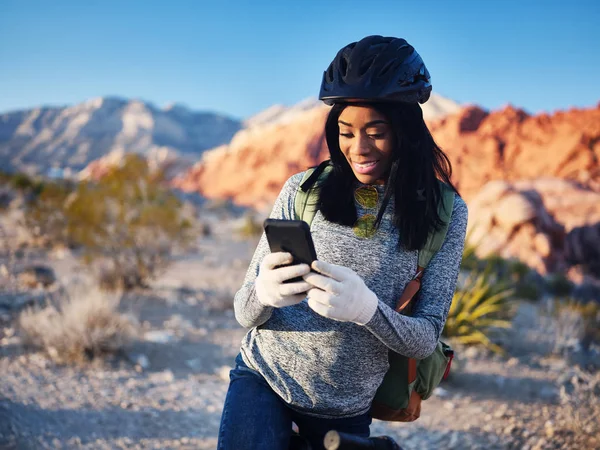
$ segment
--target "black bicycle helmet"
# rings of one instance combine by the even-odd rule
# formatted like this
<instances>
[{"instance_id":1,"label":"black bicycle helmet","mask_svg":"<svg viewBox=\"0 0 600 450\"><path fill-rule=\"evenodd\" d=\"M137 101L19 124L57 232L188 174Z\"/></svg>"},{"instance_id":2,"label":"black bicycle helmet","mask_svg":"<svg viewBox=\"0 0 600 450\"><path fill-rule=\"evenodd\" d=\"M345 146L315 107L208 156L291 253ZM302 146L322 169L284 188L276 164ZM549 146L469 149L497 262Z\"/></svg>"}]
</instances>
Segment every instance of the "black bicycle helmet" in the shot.
<instances>
[{"instance_id":1,"label":"black bicycle helmet","mask_svg":"<svg viewBox=\"0 0 600 450\"><path fill-rule=\"evenodd\" d=\"M319 99L330 105L340 101L386 101L416 103L425 103L429 98L432 88L429 73L422 59L415 49L404 39L374 35L366 37L357 42L353 42L340 50L324 74L320 90Z\"/></svg>"}]
</instances>

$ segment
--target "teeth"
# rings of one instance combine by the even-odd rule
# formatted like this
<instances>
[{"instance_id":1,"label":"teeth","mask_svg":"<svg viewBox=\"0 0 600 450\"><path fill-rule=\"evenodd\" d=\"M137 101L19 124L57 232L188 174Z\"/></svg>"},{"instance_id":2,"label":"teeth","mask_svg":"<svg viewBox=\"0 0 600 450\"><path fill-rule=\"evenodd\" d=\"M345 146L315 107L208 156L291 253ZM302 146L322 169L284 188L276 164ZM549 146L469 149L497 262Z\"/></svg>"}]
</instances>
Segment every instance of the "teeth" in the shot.
<instances>
[{"instance_id":1,"label":"teeth","mask_svg":"<svg viewBox=\"0 0 600 450\"><path fill-rule=\"evenodd\" d=\"M358 163L354 163L359 167L364 168L370 167L376 164L376 162L369 162L371 163L366 163L362 164Z\"/></svg>"}]
</instances>

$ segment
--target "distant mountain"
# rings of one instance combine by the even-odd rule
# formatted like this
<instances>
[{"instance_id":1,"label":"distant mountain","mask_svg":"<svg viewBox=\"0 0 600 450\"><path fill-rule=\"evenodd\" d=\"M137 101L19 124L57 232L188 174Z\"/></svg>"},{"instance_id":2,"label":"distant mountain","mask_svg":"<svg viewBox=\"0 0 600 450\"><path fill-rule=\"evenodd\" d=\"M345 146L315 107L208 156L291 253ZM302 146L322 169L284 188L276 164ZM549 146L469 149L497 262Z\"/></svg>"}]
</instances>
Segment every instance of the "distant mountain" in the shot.
<instances>
[{"instance_id":1,"label":"distant mountain","mask_svg":"<svg viewBox=\"0 0 600 450\"><path fill-rule=\"evenodd\" d=\"M245 120L243 125L247 128L252 128L258 126L278 123L279 124L287 123L293 121L300 114L313 109L328 108L325 104L312 96L290 107L278 104L272 106ZM422 107L425 120L431 120L443 117L454 113L460 109L461 105L450 99L441 96L433 92L430 98Z\"/></svg>"},{"instance_id":2,"label":"distant mountain","mask_svg":"<svg viewBox=\"0 0 600 450\"><path fill-rule=\"evenodd\" d=\"M135 152L147 155L166 152L194 161L198 159L204 150L227 143L242 126L241 122L232 118L209 112L197 112L176 104L161 109L143 101L102 96L77 105L66 107L41 108L0 114L0 169L47 174L60 174L63 169L79 171L93 161L113 152Z\"/></svg>"}]
</instances>

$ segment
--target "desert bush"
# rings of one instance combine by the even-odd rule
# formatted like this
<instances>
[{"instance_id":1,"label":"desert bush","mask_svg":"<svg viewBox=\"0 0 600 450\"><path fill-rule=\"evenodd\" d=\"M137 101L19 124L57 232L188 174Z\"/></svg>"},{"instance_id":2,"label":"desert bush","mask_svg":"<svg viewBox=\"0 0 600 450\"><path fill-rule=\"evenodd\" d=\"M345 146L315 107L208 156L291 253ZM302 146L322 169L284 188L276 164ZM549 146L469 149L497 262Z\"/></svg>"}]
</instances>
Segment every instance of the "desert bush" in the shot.
<instances>
[{"instance_id":1,"label":"desert bush","mask_svg":"<svg viewBox=\"0 0 600 450\"><path fill-rule=\"evenodd\" d=\"M512 312L512 306L509 300L515 291L504 282L499 280L494 274L494 266L492 265L484 272L472 271L461 286L455 292L443 333L448 338L452 338L463 344L482 345L496 352L503 353L502 349L491 341L491 334L497 329L511 327L510 317Z\"/></svg>"},{"instance_id":2,"label":"desert bush","mask_svg":"<svg viewBox=\"0 0 600 450\"><path fill-rule=\"evenodd\" d=\"M517 259L513 259L508 261L507 268L509 275L515 282L519 282L523 281L532 270L528 265L521 261Z\"/></svg>"},{"instance_id":3,"label":"desert bush","mask_svg":"<svg viewBox=\"0 0 600 450\"><path fill-rule=\"evenodd\" d=\"M57 184L48 185L40 194L26 215L26 225L39 236L44 236L53 244L60 243L83 249L85 263L98 263L110 267L114 280L113 289L140 287L154 277L168 264L171 254L178 249L186 247L193 238L193 217L187 215L180 201L166 186L163 173L159 171L151 171L145 159L137 155L125 155L123 163L112 168L98 182L82 182L72 191L66 190ZM110 276L104 276L103 286L107 287Z\"/></svg>"},{"instance_id":4,"label":"desert bush","mask_svg":"<svg viewBox=\"0 0 600 450\"><path fill-rule=\"evenodd\" d=\"M479 260L476 255L476 246L471 244L467 241L466 241L462 257L461 269L468 270L476 270L479 266Z\"/></svg>"},{"instance_id":5,"label":"desert bush","mask_svg":"<svg viewBox=\"0 0 600 450\"><path fill-rule=\"evenodd\" d=\"M137 155L127 155L123 164L112 169L97 184L81 183L66 205L66 214L68 219L67 230L70 239L85 250L86 261L108 261L116 274L123 274L127 279L122 279L122 286L142 285L167 265L170 255L178 248L187 246L193 237L191 218L183 217L181 202L164 185L163 173L150 171L147 162Z\"/></svg>"},{"instance_id":6,"label":"desert bush","mask_svg":"<svg viewBox=\"0 0 600 450\"><path fill-rule=\"evenodd\" d=\"M543 295L543 288L538 284L533 281L521 281L514 286L515 292L514 294L516 298L527 300L538 301Z\"/></svg>"},{"instance_id":7,"label":"desert bush","mask_svg":"<svg viewBox=\"0 0 600 450\"><path fill-rule=\"evenodd\" d=\"M119 353L129 345L137 334L137 324L133 318L118 312L120 295L110 295L88 287L67 289L67 294L44 307L31 308L22 312L19 318L19 325L26 344L41 349L56 363L79 363L110 354Z\"/></svg>"},{"instance_id":8,"label":"desert bush","mask_svg":"<svg viewBox=\"0 0 600 450\"><path fill-rule=\"evenodd\" d=\"M49 183L44 185L41 191L32 200L26 209L24 216L24 224L38 243L44 246L50 246L56 244L62 244L66 245L69 241L67 231L68 218L65 212L65 203L71 191L71 190L66 184L56 183Z\"/></svg>"},{"instance_id":9,"label":"desert bush","mask_svg":"<svg viewBox=\"0 0 600 450\"><path fill-rule=\"evenodd\" d=\"M556 296L561 297L569 296L572 292L574 288L574 283L569 280L565 274L561 273L556 273L548 276L546 282L547 290L552 294Z\"/></svg>"},{"instance_id":10,"label":"desert bush","mask_svg":"<svg viewBox=\"0 0 600 450\"><path fill-rule=\"evenodd\" d=\"M243 219L242 225L237 230L239 234L243 237L248 238L252 238L257 237L261 235L263 231L263 227L261 223L257 220L253 214L247 212Z\"/></svg>"},{"instance_id":11,"label":"desert bush","mask_svg":"<svg viewBox=\"0 0 600 450\"><path fill-rule=\"evenodd\" d=\"M593 436L598 436L600 432L600 372L596 372L590 373L582 370L578 367L573 367L563 375L559 381L560 387L560 402L564 410L564 415L570 419L567 423L567 427L576 433L583 433Z\"/></svg>"},{"instance_id":12,"label":"desert bush","mask_svg":"<svg viewBox=\"0 0 600 450\"><path fill-rule=\"evenodd\" d=\"M596 302L591 301L587 302L583 302L573 298L568 298L564 299L554 299L548 302L545 312L547 317L551 319L551 324L548 326L553 326L554 348L554 352L558 354L581 348L587 349L593 344L600 345L600 305Z\"/></svg>"},{"instance_id":13,"label":"desert bush","mask_svg":"<svg viewBox=\"0 0 600 450\"><path fill-rule=\"evenodd\" d=\"M28 175L22 173L18 173L11 176L10 181L11 185L16 189L22 191L33 188L35 183Z\"/></svg>"}]
</instances>

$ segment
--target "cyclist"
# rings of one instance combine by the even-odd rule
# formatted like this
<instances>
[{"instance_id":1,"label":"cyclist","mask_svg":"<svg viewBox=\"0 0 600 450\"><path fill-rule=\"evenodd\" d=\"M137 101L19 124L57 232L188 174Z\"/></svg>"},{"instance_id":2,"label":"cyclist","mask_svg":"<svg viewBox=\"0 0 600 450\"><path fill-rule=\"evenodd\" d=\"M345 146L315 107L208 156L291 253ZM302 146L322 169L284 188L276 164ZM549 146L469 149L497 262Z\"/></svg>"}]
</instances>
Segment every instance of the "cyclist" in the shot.
<instances>
[{"instance_id":1,"label":"cyclist","mask_svg":"<svg viewBox=\"0 0 600 450\"><path fill-rule=\"evenodd\" d=\"M341 49L324 73L319 98L332 107L326 122L325 133L333 169L319 185L318 209L310 228L319 260L310 267L301 264L290 266L291 254L280 252L270 253L265 236L261 237L244 281L233 302L237 321L248 329L232 372L221 420L218 448L222 450L287 449L293 421L314 450L323 448L323 437L329 429L360 436L370 436L370 404L387 370L389 349L411 358L424 358L433 352L443 328L456 284L467 226L467 207L450 181L451 162L434 141L424 121L420 104L428 100L431 90L430 75L417 51L403 39L370 35ZM455 190L455 201L445 242L423 273L420 294L410 316L398 314L393 308L407 283L415 274L418 250L440 221L436 206L441 194L438 179ZM294 219L294 201L303 173L288 178L276 200L270 218ZM284 282L301 275L302 281Z\"/></svg>"}]
</instances>

